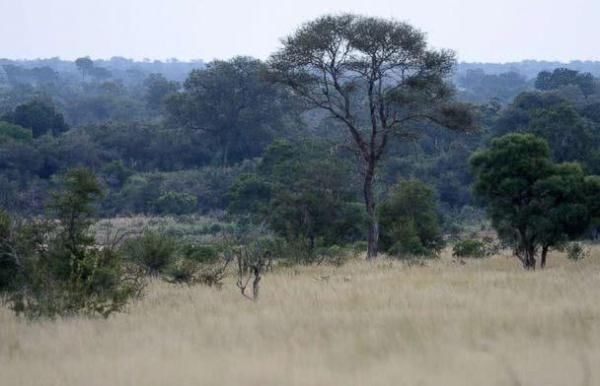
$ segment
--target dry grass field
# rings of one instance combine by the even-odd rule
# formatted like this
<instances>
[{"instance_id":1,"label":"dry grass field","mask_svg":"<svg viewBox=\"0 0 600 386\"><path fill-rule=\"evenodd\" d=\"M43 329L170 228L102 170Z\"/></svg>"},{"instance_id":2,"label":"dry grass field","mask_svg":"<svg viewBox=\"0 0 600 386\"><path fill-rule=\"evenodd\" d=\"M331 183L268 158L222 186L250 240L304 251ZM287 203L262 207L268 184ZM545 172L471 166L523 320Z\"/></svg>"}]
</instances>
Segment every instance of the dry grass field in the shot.
<instances>
[{"instance_id":1,"label":"dry grass field","mask_svg":"<svg viewBox=\"0 0 600 386\"><path fill-rule=\"evenodd\" d=\"M445 257L424 267L385 261L372 264L357 260L341 267L312 267L281 269L264 277L260 301L254 304L241 296L231 280L220 290L202 287L174 286L157 282L150 285L144 298L130 307L129 311L106 320L75 319L27 323L14 317L8 310L0 309L0 384L4 386L88 386L285 385L600 385L600 248L584 261L573 263L554 253L546 271L524 272L514 259L501 256L460 265Z\"/></svg>"}]
</instances>

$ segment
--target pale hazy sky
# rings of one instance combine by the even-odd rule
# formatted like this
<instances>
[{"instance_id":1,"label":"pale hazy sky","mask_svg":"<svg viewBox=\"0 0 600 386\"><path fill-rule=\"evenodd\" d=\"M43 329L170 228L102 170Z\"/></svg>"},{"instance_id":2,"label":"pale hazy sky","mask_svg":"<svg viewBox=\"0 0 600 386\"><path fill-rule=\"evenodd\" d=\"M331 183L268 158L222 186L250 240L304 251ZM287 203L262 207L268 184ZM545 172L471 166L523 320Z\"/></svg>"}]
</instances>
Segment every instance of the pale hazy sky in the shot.
<instances>
[{"instance_id":1,"label":"pale hazy sky","mask_svg":"<svg viewBox=\"0 0 600 386\"><path fill-rule=\"evenodd\" d=\"M0 0L0 57L15 58L41 58L57 56L70 59L89 54L92 58L109 58L113 56L159 59L175 57L182 60L224 58L242 54L265 58L279 45L279 39L290 33L301 23L323 14L349 12L388 17L408 22L427 33L431 46L456 49L462 61L481 61L502 62L526 59L561 60L600 60L600 0L374 0L211 0Z\"/></svg>"}]
</instances>

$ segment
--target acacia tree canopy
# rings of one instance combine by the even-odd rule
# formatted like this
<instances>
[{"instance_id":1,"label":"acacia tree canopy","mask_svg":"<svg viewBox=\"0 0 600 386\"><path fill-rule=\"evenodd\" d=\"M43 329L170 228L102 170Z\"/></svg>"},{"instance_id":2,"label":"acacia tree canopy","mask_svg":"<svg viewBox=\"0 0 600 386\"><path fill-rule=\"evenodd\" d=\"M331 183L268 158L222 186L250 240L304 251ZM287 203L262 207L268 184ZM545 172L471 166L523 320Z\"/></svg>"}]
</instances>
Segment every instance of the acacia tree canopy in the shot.
<instances>
[{"instance_id":1,"label":"acacia tree canopy","mask_svg":"<svg viewBox=\"0 0 600 386\"><path fill-rule=\"evenodd\" d=\"M390 135L396 135L412 138L417 134L418 122L428 121L455 129L467 129L474 126L473 117L465 107L450 103L453 91L445 82L455 66L454 52L447 50L435 50L428 48L424 34L408 24L384 19L351 15L325 16L305 24L283 41L283 47L269 59L272 80L288 85L312 107L324 110L346 127L362 163L364 176L363 193L367 214L369 218L368 249L368 258L375 258L377 254L379 233L376 205L373 187L376 168L386 149Z\"/></svg>"}]
</instances>

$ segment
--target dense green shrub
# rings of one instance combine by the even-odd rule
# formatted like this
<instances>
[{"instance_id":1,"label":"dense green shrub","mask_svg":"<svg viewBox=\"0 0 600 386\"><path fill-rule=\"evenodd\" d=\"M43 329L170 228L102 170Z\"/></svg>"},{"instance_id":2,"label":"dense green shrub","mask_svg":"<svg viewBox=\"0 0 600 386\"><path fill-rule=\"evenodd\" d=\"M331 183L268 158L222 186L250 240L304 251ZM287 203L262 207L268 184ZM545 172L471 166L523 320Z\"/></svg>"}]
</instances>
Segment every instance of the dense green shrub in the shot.
<instances>
[{"instance_id":1,"label":"dense green shrub","mask_svg":"<svg viewBox=\"0 0 600 386\"><path fill-rule=\"evenodd\" d=\"M333 150L323 145L307 141L295 143L285 140L276 140L268 148L254 174L243 174L229 190L229 212L242 216L248 216L251 221L268 224L271 230L291 244L295 244L309 256L314 254L316 248L340 244L350 243L363 238L366 221L364 206L357 201L357 194L351 181L352 177L348 163L332 157Z\"/></svg>"},{"instance_id":2,"label":"dense green shrub","mask_svg":"<svg viewBox=\"0 0 600 386\"><path fill-rule=\"evenodd\" d=\"M122 247L122 252L127 259L143 268L149 275L157 276L162 273L164 273L175 260L177 248L176 239L160 231L147 230L139 237L127 240Z\"/></svg>"},{"instance_id":3,"label":"dense green shrub","mask_svg":"<svg viewBox=\"0 0 600 386\"><path fill-rule=\"evenodd\" d=\"M174 284L192 284L199 269L199 264L193 260L183 259L176 259L165 271L165 276L167 281Z\"/></svg>"},{"instance_id":4,"label":"dense green shrub","mask_svg":"<svg viewBox=\"0 0 600 386\"><path fill-rule=\"evenodd\" d=\"M443 241L439 224L439 218L436 208L435 194L433 188L419 180L400 180L388 199L380 206L379 211L381 231L381 246L383 250L393 255L406 255L429 256L435 255L442 249Z\"/></svg>"},{"instance_id":5,"label":"dense green shrub","mask_svg":"<svg viewBox=\"0 0 600 386\"><path fill-rule=\"evenodd\" d=\"M183 258L200 263L211 263L216 261L219 256L219 252L217 247L213 245L203 245L187 244L181 248L181 253Z\"/></svg>"},{"instance_id":6,"label":"dense green shrub","mask_svg":"<svg viewBox=\"0 0 600 386\"><path fill-rule=\"evenodd\" d=\"M320 248L316 251L317 262L331 264L336 266L340 266L347 262L350 257L353 256L353 249L349 247L345 247L337 245L334 245L326 247Z\"/></svg>"},{"instance_id":7,"label":"dense green shrub","mask_svg":"<svg viewBox=\"0 0 600 386\"><path fill-rule=\"evenodd\" d=\"M465 257L470 258L481 258L487 255L486 245L483 241L471 239L461 241L457 242L453 247L453 256L463 258Z\"/></svg>"},{"instance_id":8,"label":"dense green shrub","mask_svg":"<svg viewBox=\"0 0 600 386\"><path fill-rule=\"evenodd\" d=\"M186 193L181 193L170 191L162 194L155 202L156 212L160 214L169 214L180 215L193 213L197 207L197 198L193 195Z\"/></svg>"},{"instance_id":9,"label":"dense green shrub","mask_svg":"<svg viewBox=\"0 0 600 386\"><path fill-rule=\"evenodd\" d=\"M9 301L14 310L31 318L46 316L53 317L58 315L65 316L79 314L108 316L113 312L122 310L130 299L140 293L143 284L139 276L124 263L120 254L110 245L98 246L90 230L94 213L94 203L102 194L96 176L89 169L75 169L67 172L63 180L64 188L59 192L54 193L48 206L49 212L57 221L42 220L22 225L14 231L17 235L12 238L11 256L18 262L14 276L17 283L10 288ZM2 230L5 230L6 221L2 221Z\"/></svg>"},{"instance_id":10,"label":"dense green shrub","mask_svg":"<svg viewBox=\"0 0 600 386\"><path fill-rule=\"evenodd\" d=\"M19 268L15 256L15 242L13 232L13 225L10 216L0 208L0 294L8 292L15 289Z\"/></svg>"},{"instance_id":11,"label":"dense green shrub","mask_svg":"<svg viewBox=\"0 0 600 386\"><path fill-rule=\"evenodd\" d=\"M573 242L566 245L565 249L566 255L568 259L574 261L578 261L583 259L589 256L589 252L582 244L577 242Z\"/></svg>"}]
</instances>

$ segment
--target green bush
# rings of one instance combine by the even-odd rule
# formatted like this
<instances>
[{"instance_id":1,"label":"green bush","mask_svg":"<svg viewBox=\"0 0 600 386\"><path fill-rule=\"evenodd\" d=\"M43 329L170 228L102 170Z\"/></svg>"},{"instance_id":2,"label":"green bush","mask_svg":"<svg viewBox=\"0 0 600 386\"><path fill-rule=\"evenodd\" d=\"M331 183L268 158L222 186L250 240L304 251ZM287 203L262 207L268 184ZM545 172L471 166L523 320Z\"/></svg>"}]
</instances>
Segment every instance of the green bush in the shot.
<instances>
[{"instance_id":1,"label":"green bush","mask_svg":"<svg viewBox=\"0 0 600 386\"><path fill-rule=\"evenodd\" d=\"M17 142L32 142L32 130L20 126L15 124L9 123L4 121L0 121L0 144L8 139L11 139Z\"/></svg>"},{"instance_id":2,"label":"green bush","mask_svg":"<svg viewBox=\"0 0 600 386\"><path fill-rule=\"evenodd\" d=\"M351 248L347 248L337 245L334 245L326 247L320 248L316 251L318 262L322 262L339 266L343 265L352 255L353 250Z\"/></svg>"},{"instance_id":3,"label":"green bush","mask_svg":"<svg viewBox=\"0 0 600 386\"><path fill-rule=\"evenodd\" d=\"M352 246L355 253L362 253L367 252L368 247L368 243L365 241L356 241Z\"/></svg>"},{"instance_id":4,"label":"green bush","mask_svg":"<svg viewBox=\"0 0 600 386\"><path fill-rule=\"evenodd\" d=\"M212 263L216 261L219 256L219 252L216 246L210 245L203 245L187 244L182 248L181 252L183 257L188 260L194 261L200 263Z\"/></svg>"},{"instance_id":5,"label":"green bush","mask_svg":"<svg viewBox=\"0 0 600 386\"><path fill-rule=\"evenodd\" d=\"M435 192L432 187L418 180L400 180L390 196L379 208L381 232L380 239L382 249L393 255L436 256L443 247L443 243L436 206Z\"/></svg>"},{"instance_id":6,"label":"green bush","mask_svg":"<svg viewBox=\"0 0 600 386\"><path fill-rule=\"evenodd\" d=\"M457 242L453 247L453 257L470 258L484 258L487 254L487 250L486 245L483 241L472 239L469 239Z\"/></svg>"},{"instance_id":7,"label":"green bush","mask_svg":"<svg viewBox=\"0 0 600 386\"><path fill-rule=\"evenodd\" d=\"M565 248L566 255L568 259L574 261L578 261L583 259L589 256L589 251L580 243L575 242L573 243L569 243Z\"/></svg>"},{"instance_id":8,"label":"green bush","mask_svg":"<svg viewBox=\"0 0 600 386\"><path fill-rule=\"evenodd\" d=\"M412 257L419 256L423 257L428 256L433 256L437 254L436 250L429 249L425 247L417 235L408 233L402 236L404 237L400 237L398 241L391 246L392 247L387 248L387 252L394 256L399 257ZM407 228L411 229L410 224Z\"/></svg>"},{"instance_id":9,"label":"green bush","mask_svg":"<svg viewBox=\"0 0 600 386\"><path fill-rule=\"evenodd\" d=\"M23 291L17 293L11 298L13 310L24 313L29 319L45 316L53 317L57 315L66 316L79 314L108 316L112 313L123 309L130 298L137 296L144 286L140 276L123 264L121 255L111 248L93 248L86 251L85 255L76 257L61 246L53 246L48 252L48 256L36 255L27 257L27 284ZM69 269L65 269L65 262L69 262Z\"/></svg>"},{"instance_id":10,"label":"green bush","mask_svg":"<svg viewBox=\"0 0 600 386\"><path fill-rule=\"evenodd\" d=\"M122 251L125 257L141 267L150 275L157 276L166 271L175 260L175 256L177 249L176 239L159 231L154 231L146 230L140 237L128 240L122 245Z\"/></svg>"},{"instance_id":11,"label":"green bush","mask_svg":"<svg viewBox=\"0 0 600 386\"><path fill-rule=\"evenodd\" d=\"M166 269L166 277L169 282L176 284L192 284L195 280L196 275L199 269L199 264L193 260L183 259L178 259Z\"/></svg>"},{"instance_id":12,"label":"green bush","mask_svg":"<svg viewBox=\"0 0 600 386\"><path fill-rule=\"evenodd\" d=\"M10 216L0 208L0 294L2 294L14 290L17 284L18 268L17 262L14 255L15 243L13 232L13 225Z\"/></svg>"},{"instance_id":13,"label":"green bush","mask_svg":"<svg viewBox=\"0 0 600 386\"><path fill-rule=\"evenodd\" d=\"M195 212L197 208L197 198L193 195L186 193L170 192L163 193L155 202L156 212L160 214L171 214L178 215L189 214Z\"/></svg>"},{"instance_id":14,"label":"green bush","mask_svg":"<svg viewBox=\"0 0 600 386\"><path fill-rule=\"evenodd\" d=\"M38 220L24 224L13 230L10 239L10 254L12 258L19 261L13 276L13 285L8 296L11 307L18 313L22 313L31 318L42 317L67 316L79 314L108 316L113 312L122 310L130 299L139 294L143 286L141 276L124 263L121 255L110 245L98 246L90 229L93 221L95 200L102 194L95 174L87 169L75 169L67 172L63 180L64 188L59 192L53 193L47 212L55 217L50 220ZM6 217L2 216L0 233L5 233L6 225Z\"/></svg>"},{"instance_id":15,"label":"green bush","mask_svg":"<svg viewBox=\"0 0 600 386\"><path fill-rule=\"evenodd\" d=\"M223 227L222 225L217 223L213 223L209 228L208 226L208 233L212 235L215 235L223 231Z\"/></svg>"}]
</instances>

